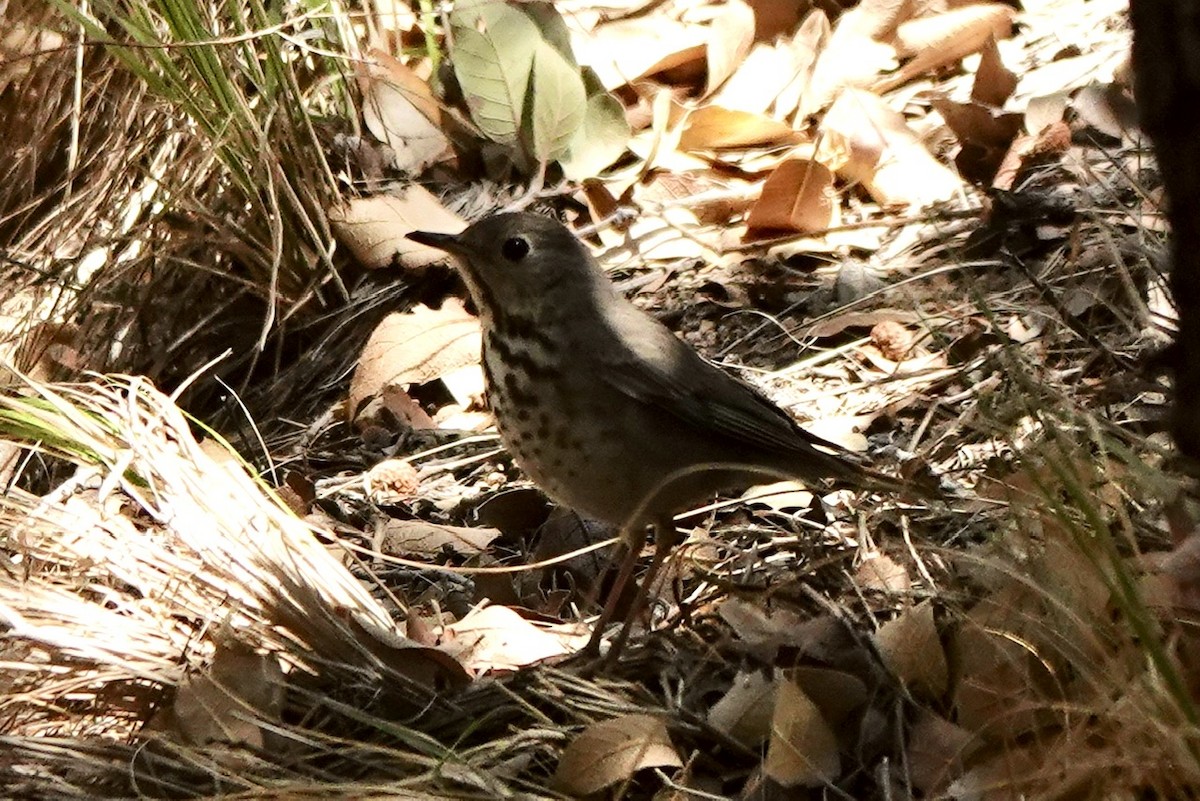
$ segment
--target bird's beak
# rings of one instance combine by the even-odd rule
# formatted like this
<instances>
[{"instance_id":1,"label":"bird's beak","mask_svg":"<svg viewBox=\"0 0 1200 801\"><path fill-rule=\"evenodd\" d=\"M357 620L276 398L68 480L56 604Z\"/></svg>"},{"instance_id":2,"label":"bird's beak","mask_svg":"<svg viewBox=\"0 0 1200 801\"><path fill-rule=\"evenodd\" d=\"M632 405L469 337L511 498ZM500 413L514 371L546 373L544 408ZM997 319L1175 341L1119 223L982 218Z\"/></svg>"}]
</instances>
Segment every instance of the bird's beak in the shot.
<instances>
[{"instance_id":1,"label":"bird's beak","mask_svg":"<svg viewBox=\"0 0 1200 801\"><path fill-rule=\"evenodd\" d=\"M430 247L449 252L453 254L461 253L464 249L458 235L421 231L414 231L405 235L408 239Z\"/></svg>"}]
</instances>

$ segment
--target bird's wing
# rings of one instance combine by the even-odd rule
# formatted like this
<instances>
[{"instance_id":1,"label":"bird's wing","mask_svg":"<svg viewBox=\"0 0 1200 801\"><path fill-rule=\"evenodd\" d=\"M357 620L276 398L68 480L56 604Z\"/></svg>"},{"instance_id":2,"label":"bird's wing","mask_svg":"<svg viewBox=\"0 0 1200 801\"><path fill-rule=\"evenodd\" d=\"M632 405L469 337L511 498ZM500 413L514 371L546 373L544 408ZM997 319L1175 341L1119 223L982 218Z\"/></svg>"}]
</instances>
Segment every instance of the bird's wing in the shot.
<instances>
[{"instance_id":1,"label":"bird's wing","mask_svg":"<svg viewBox=\"0 0 1200 801\"><path fill-rule=\"evenodd\" d=\"M708 362L655 321L643 318L648 326L637 320L625 320L629 330L622 331L621 341L635 345L607 354L603 371L604 380L623 394L661 410L702 431L710 431L751 448L782 455L793 454L800 459L819 459L821 465L813 465L831 476L856 472L853 455L839 446L803 429L759 391Z\"/></svg>"}]
</instances>

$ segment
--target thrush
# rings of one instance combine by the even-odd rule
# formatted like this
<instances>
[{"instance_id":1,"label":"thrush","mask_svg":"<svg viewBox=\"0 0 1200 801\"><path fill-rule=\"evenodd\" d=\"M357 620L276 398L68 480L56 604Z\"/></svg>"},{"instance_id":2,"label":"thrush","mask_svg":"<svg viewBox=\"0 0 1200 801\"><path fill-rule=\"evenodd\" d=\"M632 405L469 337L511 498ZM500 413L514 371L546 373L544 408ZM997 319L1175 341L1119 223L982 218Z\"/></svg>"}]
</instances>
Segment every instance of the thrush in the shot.
<instances>
[{"instance_id":1,"label":"thrush","mask_svg":"<svg viewBox=\"0 0 1200 801\"><path fill-rule=\"evenodd\" d=\"M862 466L849 452L803 429L790 416L755 389L711 363L619 293L586 246L568 228L553 219L532 213L501 213L482 219L458 235L413 231L408 238L454 255L480 318L483 335L482 362L490 405L501 440L521 470L553 499L585 515L621 528L627 553L587 650L597 652L616 601L633 571L648 525L654 528L656 551L634 609L676 540L673 514L723 491L786 477L808 482L830 479L861 487L899 491L903 483ZM619 651L629 633L626 624L611 651Z\"/></svg>"}]
</instances>

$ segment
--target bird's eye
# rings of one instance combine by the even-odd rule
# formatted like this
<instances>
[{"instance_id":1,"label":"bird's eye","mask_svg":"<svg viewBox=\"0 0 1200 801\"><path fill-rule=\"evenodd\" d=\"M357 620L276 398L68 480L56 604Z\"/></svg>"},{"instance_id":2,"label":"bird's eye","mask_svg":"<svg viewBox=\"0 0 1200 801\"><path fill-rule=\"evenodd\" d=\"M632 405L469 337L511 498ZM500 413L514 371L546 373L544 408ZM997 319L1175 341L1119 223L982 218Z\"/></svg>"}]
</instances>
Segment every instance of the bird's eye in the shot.
<instances>
[{"instance_id":1,"label":"bird's eye","mask_svg":"<svg viewBox=\"0 0 1200 801\"><path fill-rule=\"evenodd\" d=\"M506 239L501 246L501 252L505 259L511 262L517 262L523 259L530 251L530 246L528 241L524 237L518 236Z\"/></svg>"}]
</instances>

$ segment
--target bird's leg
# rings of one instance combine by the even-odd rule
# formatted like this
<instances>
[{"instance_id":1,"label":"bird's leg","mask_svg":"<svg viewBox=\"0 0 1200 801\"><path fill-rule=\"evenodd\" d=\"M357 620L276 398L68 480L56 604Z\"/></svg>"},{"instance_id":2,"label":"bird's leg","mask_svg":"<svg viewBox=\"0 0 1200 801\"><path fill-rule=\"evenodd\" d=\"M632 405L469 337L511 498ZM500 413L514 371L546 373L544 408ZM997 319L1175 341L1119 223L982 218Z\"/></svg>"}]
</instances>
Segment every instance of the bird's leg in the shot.
<instances>
[{"instance_id":1,"label":"bird's leg","mask_svg":"<svg viewBox=\"0 0 1200 801\"><path fill-rule=\"evenodd\" d=\"M627 537L622 539L618 546L623 550L618 573L603 605L600 616L595 625L590 639L580 653L585 656L598 656L606 628L611 621L622 596L636 566L637 560L641 549L628 541ZM614 553L613 563L619 558Z\"/></svg>"},{"instance_id":2,"label":"bird's leg","mask_svg":"<svg viewBox=\"0 0 1200 801\"><path fill-rule=\"evenodd\" d=\"M677 542L677 534L672 516L666 515L657 519L654 524L654 533L655 551L649 569L639 585L631 606L620 630L604 659L605 666L616 664L631 632L633 623L645 604L648 595L666 558Z\"/></svg>"}]
</instances>

